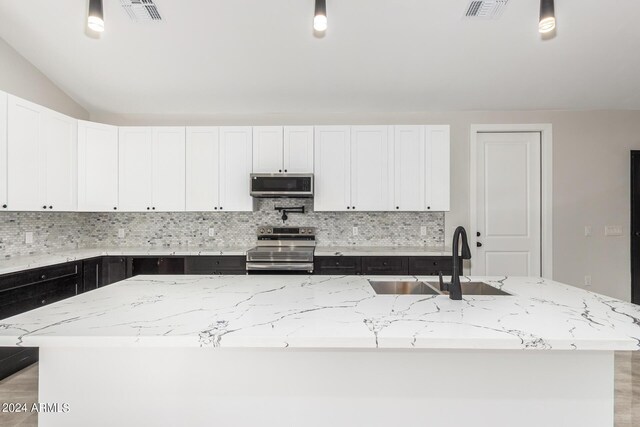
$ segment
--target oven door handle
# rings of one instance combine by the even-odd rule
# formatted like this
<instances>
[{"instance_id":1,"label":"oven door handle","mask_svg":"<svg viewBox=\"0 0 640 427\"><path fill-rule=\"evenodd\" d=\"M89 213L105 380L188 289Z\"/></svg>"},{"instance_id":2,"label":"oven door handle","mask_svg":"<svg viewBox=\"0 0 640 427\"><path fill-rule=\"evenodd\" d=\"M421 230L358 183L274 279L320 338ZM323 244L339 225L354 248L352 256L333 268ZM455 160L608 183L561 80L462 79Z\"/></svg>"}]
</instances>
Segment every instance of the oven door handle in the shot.
<instances>
[{"instance_id":1,"label":"oven door handle","mask_svg":"<svg viewBox=\"0 0 640 427\"><path fill-rule=\"evenodd\" d=\"M246 270L269 270L294 271L313 271L313 263L264 263L246 262Z\"/></svg>"}]
</instances>

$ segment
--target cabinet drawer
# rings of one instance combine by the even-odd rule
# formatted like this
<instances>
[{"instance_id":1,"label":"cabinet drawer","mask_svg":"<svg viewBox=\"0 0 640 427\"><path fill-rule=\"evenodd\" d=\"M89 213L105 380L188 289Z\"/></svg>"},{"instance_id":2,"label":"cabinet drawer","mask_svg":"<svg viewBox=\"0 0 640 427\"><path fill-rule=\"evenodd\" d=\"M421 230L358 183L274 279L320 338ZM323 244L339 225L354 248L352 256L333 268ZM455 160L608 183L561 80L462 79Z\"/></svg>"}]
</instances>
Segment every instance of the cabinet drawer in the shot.
<instances>
[{"instance_id":1,"label":"cabinet drawer","mask_svg":"<svg viewBox=\"0 0 640 427\"><path fill-rule=\"evenodd\" d=\"M409 275L438 275L440 271L444 275L448 275L452 274L453 266L452 257L409 257Z\"/></svg>"},{"instance_id":2,"label":"cabinet drawer","mask_svg":"<svg viewBox=\"0 0 640 427\"><path fill-rule=\"evenodd\" d=\"M187 257L185 263L185 274L242 274L246 273L246 256L195 256L193 257Z\"/></svg>"},{"instance_id":3,"label":"cabinet drawer","mask_svg":"<svg viewBox=\"0 0 640 427\"><path fill-rule=\"evenodd\" d=\"M0 291L3 291L57 279L59 278L78 275L80 263L66 263L48 267L30 270L22 272L8 274L0 277Z\"/></svg>"},{"instance_id":4,"label":"cabinet drawer","mask_svg":"<svg viewBox=\"0 0 640 427\"><path fill-rule=\"evenodd\" d=\"M185 270L185 257L137 257L132 259L132 276L141 275L172 274L184 274Z\"/></svg>"},{"instance_id":5,"label":"cabinet drawer","mask_svg":"<svg viewBox=\"0 0 640 427\"><path fill-rule=\"evenodd\" d=\"M378 274L383 275L387 274L394 275L408 275L408 258L403 256L392 256L388 257L382 256L367 256L362 258L362 273L375 275Z\"/></svg>"},{"instance_id":6,"label":"cabinet drawer","mask_svg":"<svg viewBox=\"0 0 640 427\"><path fill-rule=\"evenodd\" d=\"M66 277L11 289L0 292L0 319L15 315L74 296L78 290L79 280L79 276L69 276Z\"/></svg>"},{"instance_id":7,"label":"cabinet drawer","mask_svg":"<svg viewBox=\"0 0 640 427\"><path fill-rule=\"evenodd\" d=\"M314 257L314 270L315 274L332 275L352 275L361 273L361 258L359 257L331 256L326 257Z\"/></svg>"}]
</instances>

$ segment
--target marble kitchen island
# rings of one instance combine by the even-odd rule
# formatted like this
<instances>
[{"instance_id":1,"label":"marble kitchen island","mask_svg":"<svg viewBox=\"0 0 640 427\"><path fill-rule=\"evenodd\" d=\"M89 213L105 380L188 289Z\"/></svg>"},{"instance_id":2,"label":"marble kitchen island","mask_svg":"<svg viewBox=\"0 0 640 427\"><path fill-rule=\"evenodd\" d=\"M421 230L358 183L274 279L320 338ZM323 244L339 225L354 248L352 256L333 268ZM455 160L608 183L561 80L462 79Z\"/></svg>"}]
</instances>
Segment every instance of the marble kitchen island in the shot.
<instances>
[{"instance_id":1,"label":"marble kitchen island","mask_svg":"<svg viewBox=\"0 0 640 427\"><path fill-rule=\"evenodd\" d=\"M376 295L365 276L139 276L0 321L0 345L40 347L39 402L68 404L68 412L39 413L41 426L128 425L302 425L565 426L613 426L613 351L640 349L640 309L634 305L552 281L528 278L471 278L505 290L511 296L464 296L462 301L453 301L443 295ZM431 280L435 278L405 277L404 280ZM379 281L396 279L378 276Z\"/></svg>"}]
</instances>

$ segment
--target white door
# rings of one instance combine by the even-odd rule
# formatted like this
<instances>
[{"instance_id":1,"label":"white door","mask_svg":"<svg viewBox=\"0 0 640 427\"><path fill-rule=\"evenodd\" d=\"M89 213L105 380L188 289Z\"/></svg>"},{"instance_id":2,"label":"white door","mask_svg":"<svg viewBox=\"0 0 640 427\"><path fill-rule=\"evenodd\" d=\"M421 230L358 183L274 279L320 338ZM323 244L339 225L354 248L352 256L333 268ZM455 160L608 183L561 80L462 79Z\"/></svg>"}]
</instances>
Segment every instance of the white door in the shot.
<instances>
[{"instance_id":1,"label":"white door","mask_svg":"<svg viewBox=\"0 0 640 427\"><path fill-rule=\"evenodd\" d=\"M185 127L154 127L152 131L152 157L153 161L152 176L153 187L152 192L152 210L161 211L185 211Z\"/></svg>"},{"instance_id":2,"label":"white door","mask_svg":"<svg viewBox=\"0 0 640 427\"><path fill-rule=\"evenodd\" d=\"M448 125L429 125L425 127L426 149L426 180L425 184L426 194L426 207L428 211L450 211L450 131Z\"/></svg>"},{"instance_id":3,"label":"white door","mask_svg":"<svg viewBox=\"0 0 640 427\"><path fill-rule=\"evenodd\" d=\"M84 121L79 121L78 126L78 210L93 212L116 211L118 207L118 127Z\"/></svg>"},{"instance_id":4,"label":"white door","mask_svg":"<svg viewBox=\"0 0 640 427\"><path fill-rule=\"evenodd\" d=\"M388 133L391 129L387 126L354 126L351 130L351 209L362 211L385 211L392 210L391 206L392 178L389 165L389 158L391 158L389 139Z\"/></svg>"},{"instance_id":5,"label":"white door","mask_svg":"<svg viewBox=\"0 0 640 427\"><path fill-rule=\"evenodd\" d=\"M8 167L7 156L7 93L0 91L0 211L8 209L7 192L7 168Z\"/></svg>"},{"instance_id":6,"label":"white door","mask_svg":"<svg viewBox=\"0 0 640 427\"><path fill-rule=\"evenodd\" d=\"M425 126L395 126L394 133L394 209L400 211L422 211L426 209L425 200L426 195L425 184Z\"/></svg>"},{"instance_id":7,"label":"white door","mask_svg":"<svg viewBox=\"0 0 640 427\"><path fill-rule=\"evenodd\" d=\"M253 128L253 173L280 173L284 172L283 161L283 128L280 126L258 126Z\"/></svg>"},{"instance_id":8,"label":"white door","mask_svg":"<svg viewBox=\"0 0 640 427\"><path fill-rule=\"evenodd\" d=\"M219 131L217 127L187 127L186 134L186 211L218 211L220 206L219 197L220 152Z\"/></svg>"},{"instance_id":9,"label":"white door","mask_svg":"<svg viewBox=\"0 0 640 427\"><path fill-rule=\"evenodd\" d=\"M351 211L351 129L347 126L315 126L314 157L314 211Z\"/></svg>"},{"instance_id":10,"label":"white door","mask_svg":"<svg viewBox=\"0 0 640 427\"><path fill-rule=\"evenodd\" d=\"M7 147L8 169L7 177L8 183L8 210L25 211L47 210L45 188L44 189L45 162L44 151L41 147L42 129L42 123L45 109L39 105L26 101L14 96L8 95L8 134Z\"/></svg>"},{"instance_id":11,"label":"white door","mask_svg":"<svg viewBox=\"0 0 640 427\"><path fill-rule=\"evenodd\" d=\"M152 130L148 127L119 127L119 209L125 211L152 211Z\"/></svg>"},{"instance_id":12,"label":"white door","mask_svg":"<svg viewBox=\"0 0 640 427\"><path fill-rule=\"evenodd\" d=\"M77 120L51 110L46 110L44 116L43 136L42 140L45 158L45 183L46 205L49 210L62 211L77 211Z\"/></svg>"},{"instance_id":13,"label":"white door","mask_svg":"<svg viewBox=\"0 0 640 427\"><path fill-rule=\"evenodd\" d=\"M482 245L477 247L476 256L471 260L472 274L492 276L541 276L541 137L539 132L527 132L525 133L479 133L477 139L477 232L480 233L476 240Z\"/></svg>"},{"instance_id":14,"label":"white door","mask_svg":"<svg viewBox=\"0 0 640 427\"><path fill-rule=\"evenodd\" d=\"M251 127L220 127L220 210L229 211L253 211L253 199L250 195L250 175L252 168L252 132Z\"/></svg>"},{"instance_id":15,"label":"white door","mask_svg":"<svg viewBox=\"0 0 640 427\"><path fill-rule=\"evenodd\" d=\"M284 128L284 171L290 173L313 173L314 137L314 130L313 126L288 126Z\"/></svg>"}]
</instances>

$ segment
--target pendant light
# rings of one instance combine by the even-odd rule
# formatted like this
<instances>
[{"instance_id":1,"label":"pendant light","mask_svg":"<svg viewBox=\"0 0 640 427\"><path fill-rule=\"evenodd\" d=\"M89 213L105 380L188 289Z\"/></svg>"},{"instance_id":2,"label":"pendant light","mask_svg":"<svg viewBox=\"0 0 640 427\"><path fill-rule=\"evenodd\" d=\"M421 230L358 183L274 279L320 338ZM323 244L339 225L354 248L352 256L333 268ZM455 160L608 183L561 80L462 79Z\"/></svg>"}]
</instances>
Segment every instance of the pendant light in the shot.
<instances>
[{"instance_id":1,"label":"pendant light","mask_svg":"<svg viewBox=\"0 0 640 427\"><path fill-rule=\"evenodd\" d=\"M89 9L87 23L88 27L92 30L98 32L104 32L104 27L103 4L102 0L89 0Z\"/></svg>"},{"instance_id":2,"label":"pendant light","mask_svg":"<svg viewBox=\"0 0 640 427\"><path fill-rule=\"evenodd\" d=\"M326 31L327 27L326 4L326 0L316 0L315 5L315 9L314 20L313 24L315 31L322 32Z\"/></svg>"},{"instance_id":3,"label":"pendant light","mask_svg":"<svg viewBox=\"0 0 640 427\"><path fill-rule=\"evenodd\" d=\"M539 32L544 34L554 30L556 26L556 22L554 10L554 0L541 0L540 7Z\"/></svg>"}]
</instances>

